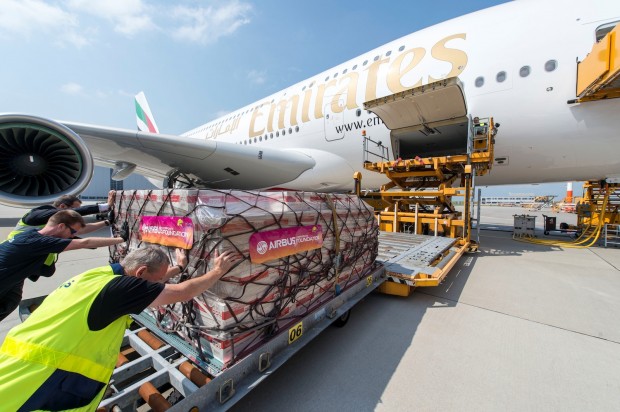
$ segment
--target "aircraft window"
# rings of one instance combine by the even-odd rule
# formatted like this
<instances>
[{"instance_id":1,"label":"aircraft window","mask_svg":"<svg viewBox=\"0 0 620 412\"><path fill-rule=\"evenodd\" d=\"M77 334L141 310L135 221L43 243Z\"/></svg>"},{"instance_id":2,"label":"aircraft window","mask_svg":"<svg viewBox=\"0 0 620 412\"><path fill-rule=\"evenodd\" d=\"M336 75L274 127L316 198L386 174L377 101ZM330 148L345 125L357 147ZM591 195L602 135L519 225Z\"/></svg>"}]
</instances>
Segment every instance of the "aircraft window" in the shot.
<instances>
[{"instance_id":1,"label":"aircraft window","mask_svg":"<svg viewBox=\"0 0 620 412\"><path fill-rule=\"evenodd\" d=\"M266 140L268 139L268 135L266 133L264 136L265 141Z\"/></svg>"},{"instance_id":2,"label":"aircraft window","mask_svg":"<svg viewBox=\"0 0 620 412\"><path fill-rule=\"evenodd\" d=\"M348 70L349 69L344 69L342 73L342 74L346 74Z\"/></svg>"},{"instance_id":3,"label":"aircraft window","mask_svg":"<svg viewBox=\"0 0 620 412\"><path fill-rule=\"evenodd\" d=\"M261 135L259 138L259 141L262 141L263 139Z\"/></svg>"},{"instance_id":4,"label":"aircraft window","mask_svg":"<svg viewBox=\"0 0 620 412\"><path fill-rule=\"evenodd\" d=\"M289 128L289 132L288 130L289 134L292 134L292 128Z\"/></svg>"},{"instance_id":5,"label":"aircraft window","mask_svg":"<svg viewBox=\"0 0 620 412\"><path fill-rule=\"evenodd\" d=\"M530 73L530 66L524 66L520 69L519 73L520 77L527 77Z\"/></svg>"},{"instance_id":6,"label":"aircraft window","mask_svg":"<svg viewBox=\"0 0 620 412\"><path fill-rule=\"evenodd\" d=\"M598 42L603 39L603 37L611 31L620 21L614 21L616 22L612 22L604 24L596 28L595 32L596 36L596 41Z\"/></svg>"},{"instance_id":7,"label":"aircraft window","mask_svg":"<svg viewBox=\"0 0 620 412\"><path fill-rule=\"evenodd\" d=\"M247 145L247 140L245 140L244 143L244 145Z\"/></svg>"},{"instance_id":8,"label":"aircraft window","mask_svg":"<svg viewBox=\"0 0 620 412\"><path fill-rule=\"evenodd\" d=\"M276 132L276 137L279 137L279 131Z\"/></svg>"},{"instance_id":9,"label":"aircraft window","mask_svg":"<svg viewBox=\"0 0 620 412\"><path fill-rule=\"evenodd\" d=\"M480 76L475 79L475 86L478 87L478 88L483 86L484 84L484 77Z\"/></svg>"},{"instance_id":10,"label":"aircraft window","mask_svg":"<svg viewBox=\"0 0 620 412\"><path fill-rule=\"evenodd\" d=\"M386 56L390 56L392 52L391 53L391 49L390 51L386 52L385 56L386 54Z\"/></svg>"},{"instance_id":11,"label":"aircraft window","mask_svg":"<svg viewBox=\"0 0 620 412\"><path fill-rule=\"evenodd\" d=\"M500 71L502 72L497 73L496 77L496 81L500 83L505 81L506 79L506 72L504 71Z\"/></svg>"},{"instance_id":12,"label":"aircraft window","mask_svg":"<svg viewBox=\"0 0 620 412\"><path fill-rule=\"evenodd\" d=\"M302 89L302 91L305 91L306 87L305 85Z\"/></svg>"},{"instance_id":13,"label":"aircraft window","mask_svg":"<svg viewBox=\"0 0 620 412\"><path fill-rule=\"evenodd\" d=\"M329 79L329 76L328 75L325 79L326 83Z\"/></svg>"},{"instance_id":14,"label":"aircraft window","mask_svg":"<svg viewBox=\"0 0 620 412\"><path fill-rule=\"evenodd\" d=\"M338 75L338 73L335 73L333 76L333 78L336 78Z\"/></svg>"},{"instance_id":15,"label":"aircraft window","mask_svg":"<svg viewBox=\"0 0 620 412\"><path fill-rule=\"evenodd\" d=\"M402 52L404 50L405 46L404 45L400 47L399 48L398 50Z\"/></svg>"},{"instance_id":16,"label":"aircraft window","mask_svg":"<svg viewBox=\"0 0 620 412\"><path fill-rule=\"evenodd\" d=\"M369 60L365 60L363 63L363 66L367 65L368 61Z\"/></svg>"},{"instance_id":17,"label":"aircraft window","mask_svg":"<svg viewBox=\"0 0 620 412\"><path fill-rule=\"evenodd\" d=\"M545 71L549 72L554 71L557 67L557 61L555 60L550 60L545 63Z\"/></svg>"},{"instance_id":18,"label":"aircraft window","mask_svg":"<svg viewBox=\"0 0 620 412\"><path fill-rule=\"evenodd\" d=\"M256 136L254 139L254 143L257 143L257 139Z\"/></svg>"},{"instance_id":19,"label":"aircraft window","mask_svg":"<svg viewBox=\"0 0 620 412\"><path fill-rule=\"evenodd\" d=\"M310 88L313 87L314 83L314 82L315 81L311 82L310 87L309 85Z\"/></svg>"},{"instance_id":20,"label":"aircraft window","mask_svg":"<svg viewBox=\"0 0 620 412\"><path fill-rule=\"evenodd\" d=\"M361 116L361 109L358 108L356 111L356 116L359 117Z\"/></svg>"},{"instance_id":21,"label":"aircraft window","mask_svg":"<svg viewBox=\"0 0 620 412\"><path fill-rule=\"evenodd\" d=\"M296 126L295 131L295 132L299 132L299 126Z\"/></svg>"},{"instance_id":22,"label":"aircraft window","mask_svg":"<svg viewBox=\"0 0 620 412\"><path fill-rule=\"evenodd\" d=\"M282 136L285 136L286 134L286 129L283 129L282 132Z\"/></svg>"},{"instance_id":23,"label":"aircraft window","mask_svg":"<svg viewBox=\"0 0 620 412\"><path fill-rule=\"evenodd\" d=\"M375 61L379 60L380 56L378 54L376 57L375 55L374 61Z\"/></svg>"},{"instance_id":24,"label":"aircraft window","mask_svg":"<svg viewBox=\"0 0 620 412\"><path fill-rule=\"evenodd\" d=\"M352 70L356 70L357 68L357 64L353 66L352 69Z\"/></svg>"},{"instance_id":25,"label":"aircraft window","mask_svg":"<svg viewBox=\"0 0 620 412\"><path fill-rule=\"evenodd\" d=\"M270 138L273 139L273 133L270 133Z\"/></svg>"}]
</instances>

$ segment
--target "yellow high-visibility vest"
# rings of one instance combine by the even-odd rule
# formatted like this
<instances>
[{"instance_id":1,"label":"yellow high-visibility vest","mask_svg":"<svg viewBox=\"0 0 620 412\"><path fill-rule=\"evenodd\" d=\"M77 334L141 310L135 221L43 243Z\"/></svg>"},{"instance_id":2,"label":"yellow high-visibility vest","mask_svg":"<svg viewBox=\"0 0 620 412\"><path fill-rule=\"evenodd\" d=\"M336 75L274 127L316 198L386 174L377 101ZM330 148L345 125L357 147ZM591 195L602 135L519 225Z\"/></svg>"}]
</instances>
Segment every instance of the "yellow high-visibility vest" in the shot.
<instances>
[{"instance_id":1,"label":"yellow high-visibility vest","mask_svg":"<svg viewBox=\"0 0 620 412\"><path fill-rule=\"evenodd\" d=\"M102 398L115 366L125 330L132 321L128 315L119 318L102 330L96 331L89 330L87 320L90 307L99 293L115 276L110 265L90 270L65 282L47 297L38 309L23 323L10 330L0 350L0 396L2 400L2 408L9 410L18 410L57 369L80 374L93 380L104 383L103 388L88 405L71 411L94 411Z\"/></svg>"}]
</instances>

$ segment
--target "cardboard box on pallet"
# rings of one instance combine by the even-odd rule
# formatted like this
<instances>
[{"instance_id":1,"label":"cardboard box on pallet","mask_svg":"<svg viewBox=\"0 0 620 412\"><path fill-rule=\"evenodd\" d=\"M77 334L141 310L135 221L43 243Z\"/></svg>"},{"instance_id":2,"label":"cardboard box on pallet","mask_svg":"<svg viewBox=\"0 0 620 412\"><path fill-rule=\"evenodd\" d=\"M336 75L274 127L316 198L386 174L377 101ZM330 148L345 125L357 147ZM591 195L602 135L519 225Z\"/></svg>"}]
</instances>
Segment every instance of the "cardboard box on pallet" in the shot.
<instances>
[{"instance_id":1,"label":"cardboard box on pallet","mask_svg":"<svg viewBox=\"0 0 620 412\"><path fill-rule=\"evenodd\" d=\"M183 325L193 323L201 333L204 350L225 364L233 360L240 350L270 337L258 325L282 325L303 316L361 279L369 273L377 253L378 229L372 209L357 197L351 195L298 192L262 192L219 190L176 190L126 191L117 193L115 208L117 213L116 226L127 221L131 230L129 249L151 245L144 239L151 240L140 228L142 216L171 216L185 219L191 218L193 238L189 252L189 264L184 276L198 276L210 270L215 251L233 250L245 258L207 292L197 297L191 305L181 303L160 308L152 312L164 330L175 331L189 341L194 340ZM118 259L127 252L127 247L112 247L112 256ZM171 282L184 281L180 276ZM168 248L172 259L172 248Z\"/></svg>"}]
</instances>

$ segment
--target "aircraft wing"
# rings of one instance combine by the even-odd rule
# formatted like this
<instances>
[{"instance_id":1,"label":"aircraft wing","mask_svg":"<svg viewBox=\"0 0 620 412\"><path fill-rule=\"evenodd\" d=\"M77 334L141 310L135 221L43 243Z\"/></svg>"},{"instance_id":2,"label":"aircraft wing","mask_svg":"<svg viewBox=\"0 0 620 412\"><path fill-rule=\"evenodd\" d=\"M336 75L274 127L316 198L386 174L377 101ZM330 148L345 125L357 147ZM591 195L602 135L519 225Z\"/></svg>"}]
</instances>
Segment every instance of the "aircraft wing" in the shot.
<instances>
[{"instance_id":1,"label":"aircraft wing","mask_svg":"<svg viewBox=\"0 0 620 412\"><path fill-rule=\"evenodd\" d=\"M149 133L67 122L58 122L33 116L21 115L0 115L0 202L12 205L32 205L49 203L62 194L82 192L92 177L93 162L114 168L120 177L133 170L146 176L163 179L172 175L179 175L207 187L220 188L254 189L278 186L295 179L305 171L314 168L315 162L313 158L300 152L206 140L200 140L179 136Z\"/></svg>"}]
</instances>

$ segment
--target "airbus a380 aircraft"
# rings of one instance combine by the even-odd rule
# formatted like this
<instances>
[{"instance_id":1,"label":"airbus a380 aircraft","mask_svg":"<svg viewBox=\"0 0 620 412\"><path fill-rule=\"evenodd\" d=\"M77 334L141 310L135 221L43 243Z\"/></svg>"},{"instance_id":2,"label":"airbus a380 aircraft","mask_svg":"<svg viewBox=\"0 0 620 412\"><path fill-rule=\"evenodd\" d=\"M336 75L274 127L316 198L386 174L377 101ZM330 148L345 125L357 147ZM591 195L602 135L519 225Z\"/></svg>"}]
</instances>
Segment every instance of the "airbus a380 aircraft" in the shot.
<instances>
[{"instance_id":1,"label":"airbus a380 aircraft","mask_svg":"<svg viewBox=\"0 0 620 412\"><path fill-rule=\"evenodd\" d=\"M496 165L490 175L481 177L477 184L508 184L597 179L620 177L620 98L573 104L566 103L576 97L576 62L585 58L597 40L620 20L620 3L606 0L584 1L543 1L526 0L507 3L454 19L405 36L179 136L159 134L153 122L151 132L140 132L49 120L27 115L0 115L0 202L13 205L43 204L63 193L81 192L92 178L93 162L114 168L120 178L134 171L159 180L178 177L203 187L253 189L283 188L318 191L337 191L351 188L353 172L362 170L362 129L376 141L390 143L389 131L376 115L363 109L364 102L447 78L458 77L463 86L469 113L479 117L492 116L502 124L495 148ZM363 177L363 187L379 187L385 176L368 172ZM147 128L149 110L142 111Z\"/></svg>"}]
</instances>

